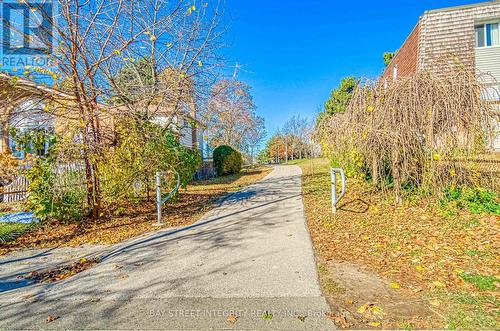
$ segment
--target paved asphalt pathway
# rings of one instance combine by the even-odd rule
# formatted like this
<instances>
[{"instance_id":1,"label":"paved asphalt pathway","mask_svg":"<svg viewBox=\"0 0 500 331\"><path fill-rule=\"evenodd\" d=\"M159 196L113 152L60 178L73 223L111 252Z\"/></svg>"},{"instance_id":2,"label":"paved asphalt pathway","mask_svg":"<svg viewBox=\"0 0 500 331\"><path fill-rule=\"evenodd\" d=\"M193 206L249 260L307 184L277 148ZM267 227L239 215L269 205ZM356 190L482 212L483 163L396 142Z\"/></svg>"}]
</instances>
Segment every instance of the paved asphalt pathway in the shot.
<instances>
[{"instance_id":1,"label":"paved asphalt pathway","mask_svg":"<svg viewBox=\"0 0 500 331\"><path fill-rule=\"evenodd\" d=\"M265 179L229 197L219 206L194 225L182 228L163 230L115 245L17 252L0 258L0 329L52 328L91 329L238 329L325 330L334 329L334 324L323 315L330 310L320 291L311 241L305 222L301 190L301 169L296 166L277 166ZM92 268L66 280L50 284L33 284L21 278L31 272L84 256L100 256L103 261ZM227 318L231 313L239 317L233 324ZM57 320L47 323L48 315L59 316Z\"/></svg>"}]
</instances>

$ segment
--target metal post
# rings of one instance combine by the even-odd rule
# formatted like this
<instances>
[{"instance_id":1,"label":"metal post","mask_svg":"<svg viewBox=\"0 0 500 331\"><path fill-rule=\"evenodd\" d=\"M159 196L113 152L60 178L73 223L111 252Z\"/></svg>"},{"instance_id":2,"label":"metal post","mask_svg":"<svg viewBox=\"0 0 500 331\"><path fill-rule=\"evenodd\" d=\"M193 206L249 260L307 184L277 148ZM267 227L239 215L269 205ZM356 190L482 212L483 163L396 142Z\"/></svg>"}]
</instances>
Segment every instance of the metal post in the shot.
<instances>
[{"instance_id":1,"label":"metal post","mask_svg":"<svg viewBox=\"0 0 500 331\"><path fill-rule=\"evenodd\" d=\"M162 226L163 226L162 219L162 207L161 188L161 173L157 171L156 176L156 193L157 213L157 223L153 225Z\"/></svg>"},{"instance_id":2,"label":"metal post","mask_svg":"<svg viewBox=\"0 0 500 331\"><path fill-rule=\"evenodd\" d=\"M337 209L336 207L337 201L337 196L336 177L336 173L332 168L331 175L331 179L332 183L331 187L332 199L332 212L335 213L336 213Z\"/></svg>"},{"instance_id":3,"label":"metal post","mask_svg":"<svg viewBox=\"0 0 500 331\"><path fill-rule=\"evenodd\" d=\"M332 194L332 212L335 213L337 212L337 207L336 207L340 200L342 199L346 192L346 178L343 169L339 168L331 168ZM336 181L337 177L336 173L339 173L341 177L342 182L342 186L341 190L340 195L337 195L337 185Z\"/></svg>"},{"instance_id":4,"label":"metal post","mask_svg":"<svg viewBox=\"0 0 500 331\"><path fill-rule=\"evenodd\" d=\"M161 189L161 176L166 174L166 172L162 173L163 172L156 172L156 193L157 215L157 222L152 225L157 226L162 226L166 225L162 221L162 206L171 198L178 192L180 185L180 175L174 168L173 173L176 178L176 185L169 193L165 198L162 198Z\"/></svg>"}]
</instances>

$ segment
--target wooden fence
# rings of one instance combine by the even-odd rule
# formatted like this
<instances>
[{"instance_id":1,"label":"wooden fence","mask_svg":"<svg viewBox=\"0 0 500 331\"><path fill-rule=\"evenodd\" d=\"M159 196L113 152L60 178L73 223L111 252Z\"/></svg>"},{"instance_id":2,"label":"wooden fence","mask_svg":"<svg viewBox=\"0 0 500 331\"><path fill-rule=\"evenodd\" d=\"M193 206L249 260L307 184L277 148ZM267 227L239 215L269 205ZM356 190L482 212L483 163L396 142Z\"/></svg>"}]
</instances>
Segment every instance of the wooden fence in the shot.
<instances>
[{"instance_id":1,"label":"wooden fence","mask_svg":"<svg viewBox=\"0 0 500 331\"><path fill-rule=\"evenodd\" d=\"M85 169L84 164L75 162L76 163L65 164L61 164L53 166L52 170L56 175L54 186L56 192L61 189L68 187L77 185L85 187L85 182L84 173ZM5 203L22 201L26 199L28 195L28 191L29 181L24 175L20 175L12 182L4 187L0 187L0 201Z\"/></svg>"},{"instance_id":2,"label":"wooden fence","mask_svg":"<svg viewBox=\"0 0 500 331\"><path fill-rule=\"evenodd\" d=\"M3 191L0 195L0 202L15 202L22 201L26 199L28 195L28 188L29 184L28 180L25 176L21 175L16 178L13 182L8 185L3 187Z\"/></svg>"},{"instance_id":3,"label":"wooden fence","mask_svg":"<svg viewBox=\"0 0 500 331\"><path fill-rule=\"evenodd\" d=\"M209 179L217 176L217 173L212 159L204 159L199 169L198 170L195 175L195 179L202 180Z\"/></svg>"}]
</instances>

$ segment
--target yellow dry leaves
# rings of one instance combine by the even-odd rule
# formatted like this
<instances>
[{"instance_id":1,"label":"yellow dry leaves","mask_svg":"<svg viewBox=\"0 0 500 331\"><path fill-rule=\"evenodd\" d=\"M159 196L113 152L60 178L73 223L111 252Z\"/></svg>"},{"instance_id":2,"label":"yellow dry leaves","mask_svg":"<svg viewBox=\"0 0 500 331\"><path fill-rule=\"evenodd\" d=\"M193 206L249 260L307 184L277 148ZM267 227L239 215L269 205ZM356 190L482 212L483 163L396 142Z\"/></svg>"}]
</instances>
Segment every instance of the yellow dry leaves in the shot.
<instances>
[{"instance_id":1,"label":"yellow dry leaves","mask_svg":"<svg viewBox=\"0 0 500 331\"><path fill-rule=\"evenodd\" d=\"M440 306L440 301L436 299L433 299L429 301L429 305L430 303L431 305L436 307Z\"/></svg>"},{"instance_id":2,"label":"yellow dry leaves","mask_svg":"<svg viewBox=\"0 0 500 331\"><path fill-rule=\"evenodd\" d=\"M435 287L442 288L446 287L446 284L442 283L444 282L439 281L435 280L437 281L433 281L432 283Z\"/></svg>"},{"instance_id":3,"label":"yellow dry leaves","mask_svg":"<svg viewBox=\"0 0 500 331\"><path fill-rule=\"evenodd\" d=\"M189 16L190 15L195 11L196 11L196 5L193 5L189 7L187 11L187 15Z\"/></svg>"},{"instance_id":4,"label":"yellow dry leaves","mask_svg":"<svg viewBox=\"0 0 500 331\"><path fill-rule=\"evenodd\" d=\"M394 282L390 283L390 287L394 289L399 289L400 287L401 286L397 283Z\"/></svg>"},{"instance_id":5,"label":"yellow dry leaves","mask_svg":"<svg viewBox=\"0 0 500 331\"><path fill-rule=\"evenodd\" d=\"M357 312L361 314L370 313L371 313L374 315L385 315L382 308L370 303L366 303L358 308Z\"/></svg>"},{"instance_id":6,"label":"yellow dry leaves","mask_svg":"<svg viewBox=\"0 0 500 331\"><path fill-rule=\"evenodd\" d=\"M370 205L369 207L369 211L375 214L378 214L379 213L379 209L378 207L374 205Z\"/></svg>"},{"instance_id":7,"label":"yellow dry leaves","mask_svg":"<svg viewBox=\"0 0 500 331\"><path fill-rule=\"evenodd\" d=\"M367 311L368 305L369 304L365 304L361 306L360 306L357 311L357 312L361 314L365 313L366 309Z\"/></svg>"},{"instance_id":8,"label":"yellow dry leaves","mask_svg":"<svg viewBox=\"0 0 500 331\"><path fill-rule=\"evenodd\" d=\"M424 271L425 269L422 265L418 265L414 267L416 268L415 269L418 271Z\"/></svg>"},{"instance_id":9,"label":"yellow dry leaves","mask_svg":"<svg viewBox=\"0 0 500 331\"><path fill-rule=\"evenodd\" d=\"M236 323L238 319L237 316L236 316L232 314L228 316L227 321L232 324L235 324Z\"/></svg>"}]
</instances>

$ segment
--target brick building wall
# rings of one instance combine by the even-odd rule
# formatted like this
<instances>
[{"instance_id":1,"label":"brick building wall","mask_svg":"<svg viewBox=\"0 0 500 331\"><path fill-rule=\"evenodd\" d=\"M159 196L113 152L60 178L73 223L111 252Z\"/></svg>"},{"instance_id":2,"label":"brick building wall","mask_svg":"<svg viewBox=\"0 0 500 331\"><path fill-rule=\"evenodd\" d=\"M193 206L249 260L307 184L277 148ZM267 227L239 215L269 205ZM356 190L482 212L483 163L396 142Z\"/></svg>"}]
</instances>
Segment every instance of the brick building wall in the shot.
<instances>
[{"instance_id":1,"label":"brick building wall","mask_svg":"<svg viewBox=\"0 0 500 331\"><path fill-rule=\"evenodd\" d=\"M414 28L401 47L397 52L395 56L391 62L387 67L384 72L382 77L384 81L389 82L393 80L394 72L394 67L397 66L397 78L401 78L410 76L416 73L418 69L419 52L420 38L420 21Z\"/></svg>"}]
</instances>

